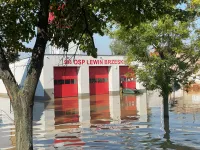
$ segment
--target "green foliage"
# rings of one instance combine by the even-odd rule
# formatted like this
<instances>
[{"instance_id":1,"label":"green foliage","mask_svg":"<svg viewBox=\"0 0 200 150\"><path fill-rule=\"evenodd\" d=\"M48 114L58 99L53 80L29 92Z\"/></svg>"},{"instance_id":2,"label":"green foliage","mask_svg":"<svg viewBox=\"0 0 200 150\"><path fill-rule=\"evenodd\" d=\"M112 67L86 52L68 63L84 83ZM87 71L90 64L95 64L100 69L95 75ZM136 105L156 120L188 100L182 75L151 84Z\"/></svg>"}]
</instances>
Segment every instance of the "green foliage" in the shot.
<instances>
[{"instance_id":1,"label":"green foliage","mask_svg":"<svg viewBox=\"0 0 200 150\"><path fill-rule=\"evenodd\" d=\"M36 14L36 10L37 2L33 1L32 2L28 1L14 1L4 0L0 2L0 46L4 49L7 59L12 62L18 57L18 52L22 52L20 51L27 52L32 50L30 49L25 47L22 43L23 42L28 42L35 36Z\"/></svg>"},{"instance_id":2,"label":"green foliage","mask_svg":"<svg viewBox=\"0 0 200 150\"><path fill-rule=\"evenodd\" d=\"M138 24L147 20L152 20L163 14L168 13L173 13L180 10L174 10L174 5L183 1L184 0L178 0L174 1L168 0L151 0L149 1L143 0L86 0L82 1L78 0L51 0L50 5L49 12L53 13L55 18L49 23L48 30L48 39L52 45L62 48L66 51L68 50L68 46L71 41L79 45L81 50L86 51L88 55L97 56L97 50L95 47L93 39L93 34L98 34L103 35L107 29L108 23L112 26L114 24L121 24L128 28L132 27ZM0 0L0 8L0 44L3 49L9 53L17 53L21 51L26 52L33 51L30 49L25 47L22 43L25 42L29 42L35 36L35 32L36 28L40 26L37 21L38 21L39 8L45 6L40 6L40 1L36 0L28 0L30 1L22 0Z\"/></svg>"},{"instance_id":3,"label":"green foliage","mask_svg":"<svg viewBox=\"0 0 200 150\"><path fill-rule=\"evenodd\" d=\"M122 41L117 40L113 40L111 44L110 45L111 50L114 56L115 55L126 55L128 51L128 48L126 44Z\"/></svg>"},{"instance_id":4,"label":"green foliage","mask_svg":"<svg viewBox=\"0 0 200 150\"><path fill-rule=\"evenodd\" d=\"M10 53L6 52L5 55L8 61L8 62L13 63L17 61L19 61L19 54L14 52L15 53L9 52Z\"/></svg>"},{"instance_id":5,"label":"green foliage","mask_svg":"<svg viewBox=\"0 0 200 150\"><path fill-rule=\"evenodd\" d=\"M195 62L197 62L199 58L200 54L200 49L199 34L194 31L190 32L191 28L190 23L186 22L176 21L168 15L167 15L162 18L153 22L143 23L139 26L128 30L124 27L122 27L114 33L115 38L122 41L127 44L129 48L128 57L128 61L130 65L133 61L142 63L142 67L134 67L139 79L144 85L148 90L152 90L159 89L163 92L167 92L168 93L172 91L175 84L177 88L179 84L180 85L185 85L190 84L189 77L199 69L199 64Z\"/></svg>"}]
</instances>

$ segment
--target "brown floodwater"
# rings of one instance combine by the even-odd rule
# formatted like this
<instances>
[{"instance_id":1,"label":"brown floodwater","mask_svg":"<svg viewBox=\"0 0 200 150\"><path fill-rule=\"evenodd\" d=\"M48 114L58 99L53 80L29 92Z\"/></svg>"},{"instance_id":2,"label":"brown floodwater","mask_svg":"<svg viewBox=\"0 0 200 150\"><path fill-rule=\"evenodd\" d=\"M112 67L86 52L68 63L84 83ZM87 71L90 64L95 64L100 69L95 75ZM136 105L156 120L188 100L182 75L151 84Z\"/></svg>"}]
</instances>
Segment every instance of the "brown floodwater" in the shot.
<instances>
[{"instance_id":1,"label":"brown floodwater","mask_svg":"<svg viewBox=\"0 0 200 150\"><path fill-rule=\"evenodd\" d=\"M168 120L163 119L162 114L163 110L162 105L162 100L156 92L149 92L142 95L121 95L96 95L83 99L79 99L76 97L57 99L52 102L35 102L34 109L33 125L34 133L34 149L39 150L52 150L57 149L63 150L65 149L79 150L89 149L87 150L104 149L114 150L133 149L177 149L179 150L200 149L200 94L197 93L189 94L184 93L184 96L170 102L170 119ZM7 149L15 149L15 130L13 122L13 113L10 104L9 99L5 98L0 98L0 150Z\"/></svg>"}]
</instances>

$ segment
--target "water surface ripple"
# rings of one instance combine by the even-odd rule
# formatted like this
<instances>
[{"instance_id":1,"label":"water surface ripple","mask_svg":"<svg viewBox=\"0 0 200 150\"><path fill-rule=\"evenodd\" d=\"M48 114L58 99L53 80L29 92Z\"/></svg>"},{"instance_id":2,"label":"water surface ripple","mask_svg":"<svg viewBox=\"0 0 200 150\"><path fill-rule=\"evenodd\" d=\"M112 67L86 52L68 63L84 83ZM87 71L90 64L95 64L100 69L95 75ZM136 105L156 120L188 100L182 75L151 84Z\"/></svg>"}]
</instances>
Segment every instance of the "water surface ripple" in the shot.
<instances>
[{"instance_id":1,"label":"water surface ripple","mask_svg":"<svg viewBox=\"0 0 200 150\"><path fill-rule=\"evenodd\" d=\"M39 150L47 149L50 150L57 149L62 150L63 149L81 150L85 149L92 150L98 149L99 150L107 149L111 150L136 149L167 149L190 150L200 149L200 96L196 95L194 101L190 95L179 98L175 102L170 104L170 120L163 119L162 112L161 98L155 97L145 93L145 94L136 96L132 95L115 96L107 95L100 95L92 96L86 99L70 98L55 99L54 102L35 102L34 109L33 125L34 135L34 149ZM13 113L10 107L9 100L4 98L0 98L1 103L0 110L0 150L8 149L15 150L15 130L13 118Z\"/></svg>"}]
</instances>

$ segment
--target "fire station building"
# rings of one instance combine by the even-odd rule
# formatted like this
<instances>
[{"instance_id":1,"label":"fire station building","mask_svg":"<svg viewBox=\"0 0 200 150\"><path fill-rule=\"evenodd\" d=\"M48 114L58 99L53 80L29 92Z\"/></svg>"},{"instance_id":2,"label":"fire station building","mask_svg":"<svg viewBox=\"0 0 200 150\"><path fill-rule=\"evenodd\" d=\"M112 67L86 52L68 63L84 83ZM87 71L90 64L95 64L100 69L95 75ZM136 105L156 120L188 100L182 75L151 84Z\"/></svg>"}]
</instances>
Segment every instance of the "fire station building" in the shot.
<instances>
[{"instance_id":1,"label":"fire station building","mask_svg":"<svg viewBox=\"0 0 200 150\"><path fill-rule=\"evenodd\" d=\"M90 56L82 55L76 55L50 54L46 54L44 60L44 65L38 85L36 91L36 98L49 99L68 97L74 97L78 96L83 98L83 97L92 95L109 94L119 94L120 86L122 86L125 88L139 89L141 88L139 83L137 83L135 77L128 78L125 76L128 72L132 72L125 63L125 56L98 56L96 59ZM24 80L25 80L30 60L30 58L26 58L21 60L20 61L10 65L10 67L16 79L20 86L23 86ZM0 94L6 95L7 92L1 80L0 83Z\"/></svg>"}]
</instances>

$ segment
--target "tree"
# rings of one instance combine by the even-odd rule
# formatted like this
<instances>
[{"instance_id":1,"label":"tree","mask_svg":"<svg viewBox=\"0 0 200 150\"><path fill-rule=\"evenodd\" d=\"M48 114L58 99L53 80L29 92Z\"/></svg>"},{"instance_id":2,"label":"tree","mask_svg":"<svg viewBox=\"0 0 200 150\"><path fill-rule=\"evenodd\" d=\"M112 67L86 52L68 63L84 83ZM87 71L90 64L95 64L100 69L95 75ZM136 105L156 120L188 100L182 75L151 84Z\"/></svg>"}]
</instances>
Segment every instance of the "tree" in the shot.
<instances>
[{"instance_id":1,"label":"tree","mask_svg":"<svg viewBox=\"0 0 200 150\"><path fill-rule=\"evenodd\" d=\"M126 44L124 43L122 42L124 41L114 40L113 40L110 45L111 50L113 55L126 55L128 50L128 48Z\"/></svg>"},{"instance_id":2,"label":"tree","mask_svg":"<svg viewBox=\"0 0 200 150\"><path fill-rule=\"evenodd\" d=\"M171 0L152 0L148 1L122 0L66 0L29 0L31 1L23 0L1 0L0 5L0 77L5 85L14 111L16 135L16 150L29 150L33 149L32 136L32 117L35 91L43 66L44 55L47 42L48 40L51 45L63 48L67 52L69 43L73 42L78 44L81 50L94 57L97 57L97 51L94 44L93 34L97 33L103 35L106 30L108 23L113 24L115 23L124 25L128 28L132 27L141 22L154 19L163 14L167 13L182 12L179 10L174 10L173 5L180 2L182 0L176 0L172 2ZM32 52L32 55L27 76L24 83L23 87L19 87L10 69L7 54L17 53L21 51L28 52ZM22 42L29 42L34 37L36 37L36 41L33 49L29 49L24 46ZM49 21L49 14L52 17Z\"/></svg>"},{"instance_id":3,"label":"tree","mask_svg":"<svg viewBox=\"0 0 200 150\"><path fill-rule=\"evenodd\" d=\"M190 84L189 77L199 69L199 65L197 62L199 58L200 54L200 44L199 39L198 30L191 32L191 24L188 22L174 21L174 18L167 15L160 19L152 22L143 23L136 27L128 30L126 28L122 27L114 33L116 39L120 40L128 45L129 49L127 61L128 61L130 66L133 61L142 63L142 66L133 68L138 76L139 81L143 83L147 90L152 90L159 89L160 93L163 98L164 112L164 117L167 118L169 117L168 104L168 95L172 92L174 87L178 85L184 86Z\"/></svg>"}]
</instances>

